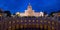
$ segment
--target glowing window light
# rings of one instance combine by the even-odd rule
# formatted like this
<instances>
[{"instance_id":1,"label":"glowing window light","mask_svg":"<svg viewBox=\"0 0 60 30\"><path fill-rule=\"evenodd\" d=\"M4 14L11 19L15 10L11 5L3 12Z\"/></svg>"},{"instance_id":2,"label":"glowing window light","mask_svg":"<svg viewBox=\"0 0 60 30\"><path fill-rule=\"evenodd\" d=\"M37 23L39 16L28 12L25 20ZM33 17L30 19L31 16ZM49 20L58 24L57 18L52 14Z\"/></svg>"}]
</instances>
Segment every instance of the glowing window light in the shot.
<instances>
[{"instance_id":1,"label":"glowing window light","mask_svg":"<svg viewBox=\"0 0 60 30\"><path fill-rule=\"evenodd\" d=\"M11 28L11 26L8 27Z\"/></svg>"},{"instance_id":2,"label":"glowing window light","mask_svg":"<svg viewBox=\"0 0 60 30\"><path fill-rule=\"evenodd\" d=\"M11 21L9 21L9 24L11 24Z\"/></svg>"},{"instance_id":3,"label":"glowing window light","mask_svg":"<svg viewBox=\"0 0 60 30\"><path fill-rule=\"evenodd\" d=\"M54 27L52 25L52 30L54 30Z\"/></svg>"},{"instance_id":4,"label":"glowing window light","mask_svg":"<svg viewBox=\"0 0 60 30\"><path fill-rule=\"evenodd\" d=\"M43 27L43 25L41 23L40 26L41 30Z\"/></svg>"},{"instance_id":5,"label":"glowing window light","mask_svg":"<svg viewBox=\"0 0 60 30\"><path fill-rule=\"evenodd\" d=\"M51 23L54 25L54 22Z\"/></svg>"},{"instance_id":6,"label":"glowing window light","mask_svg":"<svg viewBox=\"0 0 60 30\"><path fill-rule=\"evenodd\" d=\"M40 20L41 23L44 21Z\"/></svg>"},{"instance_id":7,"label":"glowing window light","mask_svg":"<svg viewBox=\"0 0 60 30\"><path fill-rule=\"evenodd\" d=\"M35 20L32 20L32 22L35 22Z\"/></svg>"},{"instance_id":8,"label":"glowing window light","mask_svg":"<svg viewBox=\"0 0 60 30\"><path fill-rule=\"evenodd\" d=\"M48 21L48 24L50 24L50 21Z\"/></svg>"},{"instance_id":9,"label":"glowing window light","mask_svg":"<svg viewBox=\"0 0 60 30\"><path fill-rule=\"evenodd\" d=\"M38 22L38 20L35 21Z\"/></svg>"},{"instance_id":10,"label":"glowing window light","mask_svg":"<svg viewBox=\"0 0 60 30\"><path fill-rule=\"evenodd\" d=\"M27 22L27 20L24 20L24 22Z\"/></svg>"},{"instance_id":11,"label":"glowing window light","mask_svg":"<svg viewBox=\"0 0 60 30\"><path fill-rule=\"evenodd\" d=\"M23 25L20 25L20 28L23 28Z\"/></svg>"},{"instance_id":12,"label":"glowing window light","mask_svg":"<svg viewBox=\"0 0 60 30\"><path fill-rule=\"evenodd\" d=\"M2 16L1 13L0 16Z\"/></svg>"},{"instance_id":13,"label":"glowing window light","mask_svg":"<svg viewBox=\"0 0 60 30\"><path fill-rule=\"evenodd\" d=\"M44 22L47 22L45 19Z\"/></svg>"},{"instance_id":14,"label":"glowing window light","mask_svg":"<svg viewBox=\"0 0 60 30\"><path fill-rule=\"evenodd\" d=\"M23 20L20 20L20 22L23 22Z\"/></svg>"},{"instance_id":15,"label":"glowing window light","mask_svg":"<svg viewBox=\"0 0 60 30\"><path fill-rule=\"evenodd\" d=\"M15 23L15 21L12 22Z\"/></svg>"},{"instance_id":16,"label":"glowing window light","mask_svg":"<svg viewBox=\"0 0 60 30\"><path fill-rule=\"evenodd\" d=\"M31 20L28 20L28 22L31 22Z\"/></svg>"}]
</instances>

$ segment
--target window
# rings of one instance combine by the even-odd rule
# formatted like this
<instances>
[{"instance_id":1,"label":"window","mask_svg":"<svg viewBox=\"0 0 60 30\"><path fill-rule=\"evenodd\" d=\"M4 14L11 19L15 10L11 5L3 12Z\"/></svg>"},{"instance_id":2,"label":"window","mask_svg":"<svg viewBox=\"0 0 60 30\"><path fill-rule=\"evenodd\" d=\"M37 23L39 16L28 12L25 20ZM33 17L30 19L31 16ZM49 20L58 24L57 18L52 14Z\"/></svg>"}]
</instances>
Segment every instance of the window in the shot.
<instances>
[{"instance_id":1,"label":"window","mask_svg":"<svg viewBox=\"0 0 60 30\"><path fill-rule=\"evenodd\" d=\"M58 17L59 22L60 21L60 17Z\"/></svg>"}]
</instances>

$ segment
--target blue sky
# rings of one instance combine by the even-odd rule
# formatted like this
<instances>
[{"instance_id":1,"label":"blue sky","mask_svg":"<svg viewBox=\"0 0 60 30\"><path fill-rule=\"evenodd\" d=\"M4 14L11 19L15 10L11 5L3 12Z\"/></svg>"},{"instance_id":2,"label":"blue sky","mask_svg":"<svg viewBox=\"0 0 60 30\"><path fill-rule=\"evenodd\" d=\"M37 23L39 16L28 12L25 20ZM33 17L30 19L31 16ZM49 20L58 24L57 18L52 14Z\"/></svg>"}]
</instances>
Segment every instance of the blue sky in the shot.
<instances>
[{"instance_id":1,"label":"blue sky","mask_svg":"<svg viewBox=\"0 0 60 30\"><path fill-rule=\"evenodd\" d=\"M2 8L5 12L5 10L9 10L12 14L18 12L24 12L25 10L26 8L27 10L28 3L30 3L34 11L35 9L35 12L38 12L43 11L48 13L48 14L52 12L54 12L60 10L60 0L0 0L0 8Z\"/></svg>"}]
</instances>

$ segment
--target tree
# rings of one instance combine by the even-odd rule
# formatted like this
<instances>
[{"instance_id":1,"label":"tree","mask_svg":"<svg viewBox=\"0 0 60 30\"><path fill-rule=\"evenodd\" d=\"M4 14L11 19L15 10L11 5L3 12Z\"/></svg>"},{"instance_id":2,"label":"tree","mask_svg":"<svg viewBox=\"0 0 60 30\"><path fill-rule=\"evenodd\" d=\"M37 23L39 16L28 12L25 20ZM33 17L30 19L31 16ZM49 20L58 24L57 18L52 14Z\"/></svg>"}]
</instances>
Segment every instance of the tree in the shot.
<instances>
[{"instance_id":1,"label":"tree","mask_svg":"<svg viewBox=\"0 0 60 30\"><path fill-rule=\"evenodd\" d=\"M44 16L45 15L48 13L44 12Z\"/></svg>"},{"instance_id":2,"label":"tree","mask_svg":"<svg viewBox=\"0 0 60 30\"><path fill-rule=\"evenodd\" d=\"M54 17L52 16L55 16L53 14L58 12L51 12L50 16Z\"/></svg>"},{"instance_id":3,"label":"tree","mask_svg":"<svg viewBox=\"0 0 60 30\"><path fill-rule=\"evenodd\" d=\"M5 11L3 12L7 14L7 16L11 17L11 15L10 11Z\"/></svg>"}]
</instances>

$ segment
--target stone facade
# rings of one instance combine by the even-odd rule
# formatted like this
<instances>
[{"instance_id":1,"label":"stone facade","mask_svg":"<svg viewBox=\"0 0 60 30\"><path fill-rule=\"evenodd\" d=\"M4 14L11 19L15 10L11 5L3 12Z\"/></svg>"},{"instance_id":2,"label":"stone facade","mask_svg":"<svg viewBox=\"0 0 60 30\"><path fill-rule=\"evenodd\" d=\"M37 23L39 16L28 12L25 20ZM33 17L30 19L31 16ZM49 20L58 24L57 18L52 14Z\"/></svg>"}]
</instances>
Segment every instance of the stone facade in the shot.
<instances>
[{"instance_id":1,"label":"stone facade","mask_svg":"<svg viewBox=\"0 0 60 30\"><path fill-rule=\"evenodd\" d=\"M0 24L0 30L14 30L20 28L42 28L40 29L44 28L46 30L46 29L51 30L60 30L60 22L56 20L58 19L56 18L57 19L50 17L41 17L43 18L39 17L13 17L15 18L11 17L1 17Z\"/></svg>"},{"instance_id":2,"label":"stone facade","mask_svg":"<svg viewBox=\"0 0 60 30\"><path fill-rule=\"evenodd\" d=\"M28 4L27 11L26 9L24 13L20 13L20 16L44 16L44 13L42 12L34 12L36 11L32 10L32 7L29 2L29 6Z\"/></svg>"}]
</instances>

